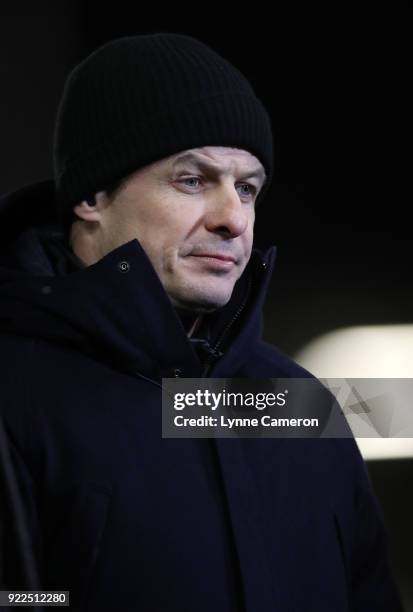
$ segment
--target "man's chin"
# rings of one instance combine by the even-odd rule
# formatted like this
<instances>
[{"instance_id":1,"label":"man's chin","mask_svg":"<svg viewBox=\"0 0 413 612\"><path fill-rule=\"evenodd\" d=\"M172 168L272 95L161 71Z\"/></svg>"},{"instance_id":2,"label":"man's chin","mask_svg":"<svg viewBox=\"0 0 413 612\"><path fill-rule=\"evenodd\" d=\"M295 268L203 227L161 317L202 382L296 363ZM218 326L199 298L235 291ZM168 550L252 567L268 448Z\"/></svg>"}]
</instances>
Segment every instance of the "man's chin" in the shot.
<instances>
[{"instance_id":1,"label":"man's chin","mask_svg":"<svg viewBox=\"0 0 413 612\"><path fill-rule=\"evenodd\" d=\"M209 313L213 312L227 304L231 296L226 295L214 296L201 294L183 295L175 295L177 294L169 296L173 306L176 308L198 313Z\"/></svg>"}]
</instances>

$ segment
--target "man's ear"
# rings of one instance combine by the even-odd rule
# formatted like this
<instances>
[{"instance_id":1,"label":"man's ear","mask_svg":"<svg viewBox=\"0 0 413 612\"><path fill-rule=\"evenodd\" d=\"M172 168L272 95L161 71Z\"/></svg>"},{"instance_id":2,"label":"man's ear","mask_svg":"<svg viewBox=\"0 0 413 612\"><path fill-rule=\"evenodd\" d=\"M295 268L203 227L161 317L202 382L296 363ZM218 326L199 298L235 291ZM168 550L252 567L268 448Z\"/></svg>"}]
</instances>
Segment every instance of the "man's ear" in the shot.
<instances>
[{"instance_id":1,"label":"man's ear","mask_svg":"<svg viewBox=\"0 0 413 612\"><path fill-rule=\"evenodd\" d=\"M100 221L101 217L101 212L105 205L104 198L105 195L104 192L100 192L89 198L84 200L75 206L73 209L76 215L80 218L86 221Z\"/></svg>"}]
</instances>

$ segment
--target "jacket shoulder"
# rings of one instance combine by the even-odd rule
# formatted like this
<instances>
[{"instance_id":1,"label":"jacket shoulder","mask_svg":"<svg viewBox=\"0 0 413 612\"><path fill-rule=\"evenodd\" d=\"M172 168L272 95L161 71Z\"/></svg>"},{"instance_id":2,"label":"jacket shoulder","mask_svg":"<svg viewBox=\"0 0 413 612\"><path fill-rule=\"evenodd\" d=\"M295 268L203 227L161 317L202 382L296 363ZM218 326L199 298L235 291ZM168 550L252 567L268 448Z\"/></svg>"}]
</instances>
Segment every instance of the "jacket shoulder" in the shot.
<instances>
[{"instance_id":1,"label":"jacket shoulder","mask_svg":"<svg viewBox=\"0 0 413 612\"><path fill-rule=\"evenodd\" d=\"M259 340L253 347L246 364L247 375L253 377L275 377L298 378L315 378L312 374L275 346L265 341Z\"/></svg>"}]
</instances>

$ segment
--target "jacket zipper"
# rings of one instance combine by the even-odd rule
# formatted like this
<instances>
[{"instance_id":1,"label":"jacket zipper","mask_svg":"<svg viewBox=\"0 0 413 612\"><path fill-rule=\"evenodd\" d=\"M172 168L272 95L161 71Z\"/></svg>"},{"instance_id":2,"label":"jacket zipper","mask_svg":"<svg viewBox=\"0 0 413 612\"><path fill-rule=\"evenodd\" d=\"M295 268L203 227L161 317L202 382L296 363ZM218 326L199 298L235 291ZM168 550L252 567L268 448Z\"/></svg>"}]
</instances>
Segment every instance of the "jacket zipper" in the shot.
<instances>
[{"instance_id":1,"label":"jacket zipper","mask_svg":"<svg viewBox=\"0 0 413 612\"><path fill-rule=\"evenodd\" d=\"M228 332L235 322L239 317L244 309L249 297L251 285L251 278L249 278L248 286L243 302L224 329L221 333L217 341L211 349L209 357L206 360L204 369L202 373L202 377L207 377L213 365L214 358L216 359L218 350Z\"/></svg>"}]
</instances>

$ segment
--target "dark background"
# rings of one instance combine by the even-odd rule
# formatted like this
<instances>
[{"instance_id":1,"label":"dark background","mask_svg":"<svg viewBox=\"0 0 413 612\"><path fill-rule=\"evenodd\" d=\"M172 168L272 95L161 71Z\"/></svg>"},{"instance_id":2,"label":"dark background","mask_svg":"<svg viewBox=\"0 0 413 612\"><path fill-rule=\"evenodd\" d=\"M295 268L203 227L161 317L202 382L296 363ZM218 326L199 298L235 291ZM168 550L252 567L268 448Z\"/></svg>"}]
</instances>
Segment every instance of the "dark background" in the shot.
<instances>
[{"instance_id":1,"label":"dark background","mask_svg":"<svg viewBox=\"0 0 413 612\"><path fill-rule=\"evenodd\" d=\"M75 1L18 3L0 10L0 123L1 145L0 194L51 176L51 142L56 109L67 73L92 50L113 37L166 30L189 34L206 42L244 72L269 111L273 125L278 169L276 179L257 218L257 235L262 245L278 245L277 263L265 311L267 339L291 355L313 337L336 328L369 323L412 323L413 307L410 206L412 201L411 162L412 136L412 52L408 17L395 11L362 15L359 8L354 14L317 12L284 15L274 8L271 16L263 5L234 6L223 13L223 4L175 5L168 10L157 3L150 15L149 7L118 2L96 6ZM413 610L412 529L409 518L413 515L413 459L368 462L371 476L385 515L394 570L402 588L408 610Z\"/></svg>"}]
</instances>

